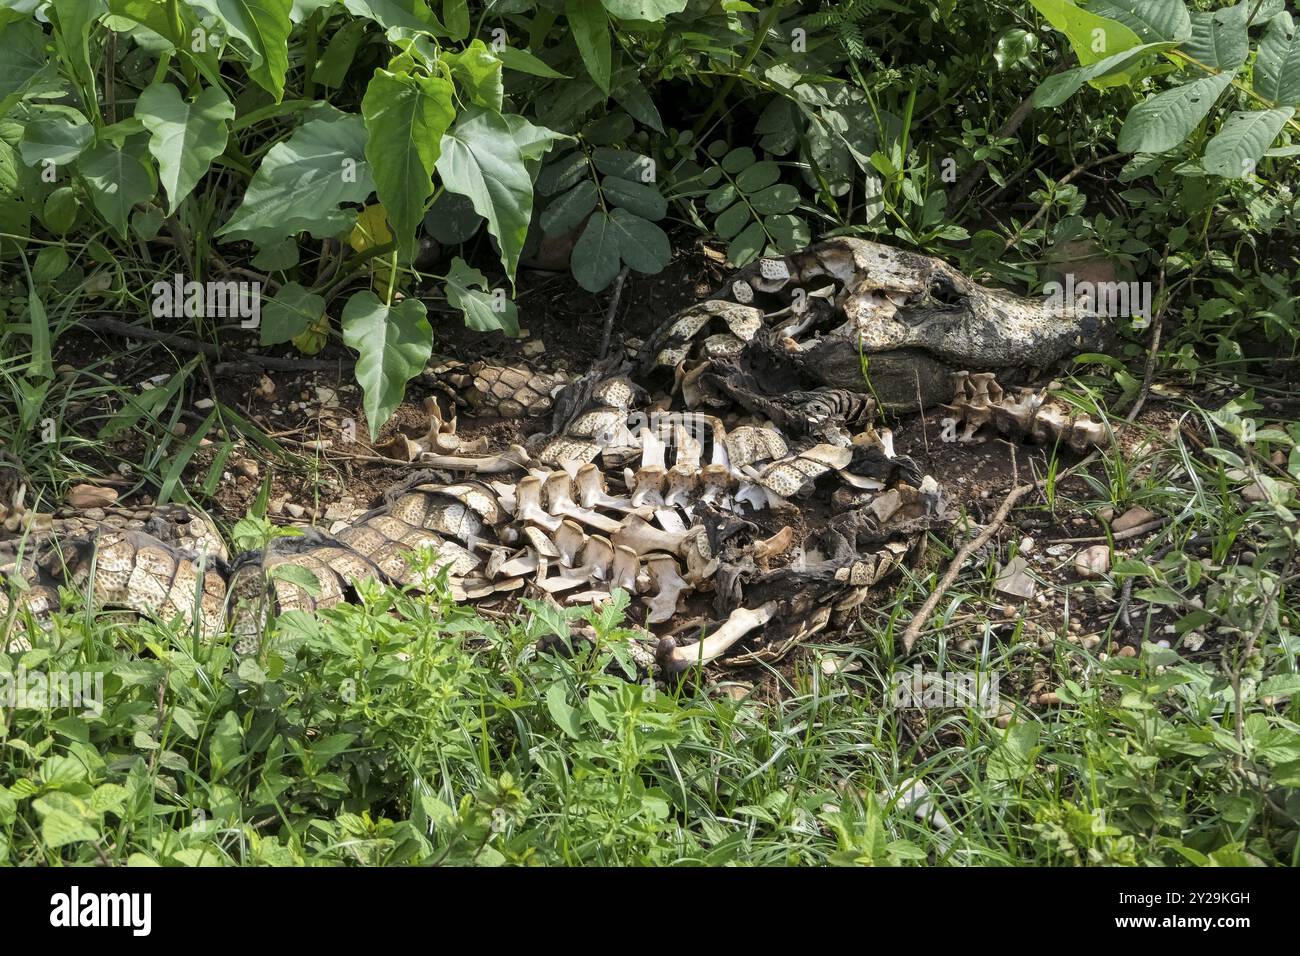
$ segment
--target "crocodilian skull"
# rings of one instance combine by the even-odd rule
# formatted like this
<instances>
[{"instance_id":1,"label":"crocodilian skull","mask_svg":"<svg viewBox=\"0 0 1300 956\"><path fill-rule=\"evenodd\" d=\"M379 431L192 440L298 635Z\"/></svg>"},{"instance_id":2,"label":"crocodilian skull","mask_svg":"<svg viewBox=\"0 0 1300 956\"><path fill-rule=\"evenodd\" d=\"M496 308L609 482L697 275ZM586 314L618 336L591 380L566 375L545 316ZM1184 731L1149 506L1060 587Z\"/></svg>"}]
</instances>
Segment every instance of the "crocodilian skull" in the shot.
<instances>
[{"instance_id":1,"label":"crocodilian skull","mask_svg":"<svg viewBox=\"0 0 1300 956\"><path fill-rule=\"evenodd\" d=\"M877 400L890 411L911 411L944 403L952 397L951 373L962 369L994 373L1003 385L1016 385L1036 378L1074 354L1105 351L1112 330L1105 316L1046 298L1025 297L978 284L939 259L859 239L843 238L824 242L782 259L761 259L732 277L713 297L759 308L769 334L759 337L784 353L772 356L775 364L795 369L805 380L818 385L862 391L865 378ZM774 381L773 386L787 387L790 383Z\"/></svg>"}]
</instances>

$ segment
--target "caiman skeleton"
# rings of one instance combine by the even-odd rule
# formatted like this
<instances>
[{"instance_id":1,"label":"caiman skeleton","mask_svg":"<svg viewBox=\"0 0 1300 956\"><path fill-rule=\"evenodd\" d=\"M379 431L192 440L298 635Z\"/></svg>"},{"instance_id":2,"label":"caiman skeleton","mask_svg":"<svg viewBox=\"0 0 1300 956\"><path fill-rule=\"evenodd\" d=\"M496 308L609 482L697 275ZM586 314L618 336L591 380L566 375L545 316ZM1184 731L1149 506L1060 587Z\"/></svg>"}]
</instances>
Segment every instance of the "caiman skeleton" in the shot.
<instances>
[{"instance_id":1,"label":"caiman skeleton","mask_svg":"<svg viewBox=\"0 0 1300 956\"><path fill-rule=\"evenodd\" d=\"M185 508L56 516L23 514L16 499L0 521L24 546L0 540L0 568L25 580L10 598L0 594L6 632L23 640L20 624L56 610L60 584L84 590L94 605L183 620L210 634L232 631L240 652L255 650L270 612L320 609L349 599L362 578L425 589L442 569L455 598L474 602L528 594L571 605L603 601L617 588L635 596L650 640L641 658L672 674L720 657L748 637L748 649L731 661L775 656L861 602L870 588L905 563L944 514L942 489L909 458L894 454L890 432L873 427L880 414L942 408L967 441L986 424L1008 434L1084 447L1105 438L1104 426L1046 399L1046 390L1024 387L1010 395L1002 386L1033 381L1074 353L1104 350L1110 330L1104 317L980 286L939 260L856 239L835 239L788 257L759 259L705 300L674 315L644 344L634 365L608 363L573 381L528 369L477 366L440 372L458 402L508 416L551 413L551 427L520 445L494 450L464 443L431 400L429 432L408 449L426 470L388 493L384 504L331 534L313 529L228 561L220 536ZM815 495L828 495L833 515L817 537L793 554L790 526L771 532L771 520ZM712 620L697 643L679 647L674 634L652 639L680 617L684 598L712 592ZM286 562L310 570L319 586L315 595L274 568ZM673 401L648 404L646 388L666 384Z\"/></svg>"}]
</instances>

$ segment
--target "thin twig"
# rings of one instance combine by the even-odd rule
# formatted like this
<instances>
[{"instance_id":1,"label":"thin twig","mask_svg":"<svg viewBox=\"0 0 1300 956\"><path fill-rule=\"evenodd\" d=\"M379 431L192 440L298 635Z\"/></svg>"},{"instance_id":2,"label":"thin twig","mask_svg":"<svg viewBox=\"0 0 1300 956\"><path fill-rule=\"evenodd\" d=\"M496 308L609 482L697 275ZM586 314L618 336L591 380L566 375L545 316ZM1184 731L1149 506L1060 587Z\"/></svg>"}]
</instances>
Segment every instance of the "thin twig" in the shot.
<instances>
[{"instance_id":1,"label":"thin twig","mask_svg":"<svg viewBox=\"0 0 1300 956\"><path fill-rule=\"evenodd\" d=\"M988 542L1004 523L1018 500L1035 488L1034 483L1015 486L1009 492L991 521L978 536L962 546L954 557L943 577L903 633L902 641L905 653L910 651L918 638L921 630L946 592L955 581L962 567L972 554Z\"/></svg>"},{"instance_id":2,"label":"thin twig","mask_svg":"<svg viewBox=\"0 0 1300 956\"><path fill-rule=\"evenodd\" d=\"M609 351L614 323L623 287L630 269L627 265L623 265L615 279L611 297L606 310L602 339L598 357L601 361L606 358Z\"/></svg>"}]
</instances>

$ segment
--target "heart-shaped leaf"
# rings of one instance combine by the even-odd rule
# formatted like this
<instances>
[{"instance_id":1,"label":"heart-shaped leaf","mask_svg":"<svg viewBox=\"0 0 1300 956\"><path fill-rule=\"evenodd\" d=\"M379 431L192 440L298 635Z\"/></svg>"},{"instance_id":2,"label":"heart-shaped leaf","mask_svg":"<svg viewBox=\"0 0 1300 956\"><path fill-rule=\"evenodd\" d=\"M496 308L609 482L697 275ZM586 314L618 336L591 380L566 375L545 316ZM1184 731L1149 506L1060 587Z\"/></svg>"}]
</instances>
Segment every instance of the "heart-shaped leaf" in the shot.
<instances>
[{"instance_id":1,"label":"heart-shaped leaf","mask_svg":"<svg viewBox=\"0 0 1300 956\"><path fill-rule=\"evenodd\" d=\"M191 0L191 4L207 11L217 18L228 34L242 42L253 54L248 74L261 86L272 94L278 103L283 96L285 75L288 67L288 40L292 27L291 16L292 0Z\"/></svg>"},{"instance_id":2,"label":"heart-shaped leaf","mask_svg":"<svg viewBox=\"0 0 1300 956\"><path fill-rule=\"evenodd\" d=\"M465 263L463 259L455 257L444 288L449 302L462 311L467 326L474 330L484 332L500 330L513 337L519 334L516 304L504 294L504 290L489 290L486 278L481 272Z\"/></svg>"},{"instance_id":3,"label":"heart-shaped leaf","mask_svg":"<svg viewBox=\"0 0 1300 956\"><path fill-rule=\"evenodd\" d=\"M162 82L146 87L137 100L135 114L150 133L149 149L159 166L159 177L168 198L167 214L172 214L207 171L213 159L225 151L228 134L228 122L235 117L235 108L218 87L204 89L192 103L185 101L176 87Z\"/></svg>"},{"instance_id":4,"label":"heart-shaped leaf","mask_svg":"<svg viewBox=\"0 0 1300 956\"><path fill-rule=\"evenodd\" d=\"M405 384L422 370L432 354L432 329L427 319L425 305L417 299L410 298L389 306L369 290L354 293L345 306L342 317L343 342L359 354L354 373L364 392L363 402L372 441L376 439L380 429L404 398Z\"/></svg>"},{"instance_id":5,"label":"heart-shaped leaf","mask_svg":"<svg viewBox=\"0 0 1300 956\"><path fill-rule=\"evenodd\" d=\"M381 69L375 71L362 101L362 113L368 134L365 151L370 164L380 202L386 208L400 248L410 253L414 247L417 227L424 214L426 203L433 191L433 174L443 138L455 117L452 82L440 76L418 76L407 73L393 73Z\"/></svg>"}]
</instances>

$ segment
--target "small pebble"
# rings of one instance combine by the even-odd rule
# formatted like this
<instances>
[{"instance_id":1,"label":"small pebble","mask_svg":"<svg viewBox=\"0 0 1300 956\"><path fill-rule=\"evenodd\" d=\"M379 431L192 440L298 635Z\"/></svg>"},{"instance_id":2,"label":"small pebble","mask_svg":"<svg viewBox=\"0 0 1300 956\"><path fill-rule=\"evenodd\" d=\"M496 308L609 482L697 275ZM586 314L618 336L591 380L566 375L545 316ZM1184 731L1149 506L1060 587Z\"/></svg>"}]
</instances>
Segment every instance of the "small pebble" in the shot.
<instances>
[{"instance_id":1,"label":"small pebble","mask_svg":"<svg viewBox=\"0 0 1300 956\"><path fill-rule=\"evenodd\" d=\"M1119 649L1116 656L1123 658L1133 658L1137 656L1137 649L1130 645L1126 645Z\"/></svg>"},{"instance_id":2,"label":"small pebble","mask_svg":"<svg viewBox=\"0 0 1300 956\"><path fill-rule=\"evenodd\" d=\"M1105 545L1097 545L1084 549L1076 554L1073 560L1074 571L1082 578L1087 579L1098 577L1110 569L1110 557L1109 548Z\"/></svg>"},{"instance_id":3,"label":"small pebble","mask_svg":"<svg viewBox=\"0 0 1300 956\"><path fill-rule=\"evenodd\" d=\"M294 518L302 518L307 510L301 505L290 502L286 502L283 507L284 512Z\"/></svg>"}]
</instances>

